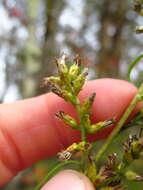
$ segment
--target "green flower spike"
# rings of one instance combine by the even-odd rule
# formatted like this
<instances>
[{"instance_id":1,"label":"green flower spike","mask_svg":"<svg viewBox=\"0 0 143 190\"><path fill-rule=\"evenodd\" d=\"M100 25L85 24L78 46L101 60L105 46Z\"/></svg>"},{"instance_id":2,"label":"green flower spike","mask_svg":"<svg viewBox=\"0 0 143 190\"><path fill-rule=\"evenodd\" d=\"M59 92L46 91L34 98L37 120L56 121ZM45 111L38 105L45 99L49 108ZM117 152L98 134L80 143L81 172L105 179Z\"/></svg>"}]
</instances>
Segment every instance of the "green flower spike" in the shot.
<instances>
[{"instance_id":1,"label":"green flower spike","mask_svg":"<svg viewBox=\"0 0 143 190\"><path fill-rule=\"evenodd\" d=\"M116 125L114 129L100 149L99 151L94 152L94 143L88 143L88 134L92 133L96 134L99 130L115 123L114 119L110 119L105 121L101 121L97 123L91 124L90 115L91 117L91 108L95 99L96 93L93 93L88 97L81 103L78 95L82 88L84 84L88 73L86 69L81 70L80 65L82 60L80 57L76 57L73 61L73 65L67 68L67 58L65 54L63 54L60 59L57 59L56 62L58 69L59 76L54 77L50 77L44 78L43 85L49 89L54 93L68 102L71 103L77 114L78 120L69 115L64 113L64 111L60 111L56 113L56 116L66 124L74 129L78 130L81 135L81 142L72 144L64 150L58 153L58 163L50 171L41 182L41 183L36 186L35 190L40 190L41 186L57 172L66 167L75 169L79 171L84 173L94 183L95 189L102 190L125 190L126 188L122 183L122 178L134 181L142 181L143 179L141 176L132 171L127 171L126 168L136 159L138 159L143 151L143 138L140 132L140 136L133 136L127 140L124 144L124 152L123 156L122 161L116 160L117 154L115 153L110 154L108 158L108 162L100 166L99 162L102 156L117 135L121 130L127 119L137 104L138 103L143 100L143 84L141 85L132 101ZM143 55L141 55L134 60L129 68L128 73L129 77L132 70L137 63L142 59ZM135 120L139 123L138 119L142 118L142 112Z\"/></svg>"}]
</instances>

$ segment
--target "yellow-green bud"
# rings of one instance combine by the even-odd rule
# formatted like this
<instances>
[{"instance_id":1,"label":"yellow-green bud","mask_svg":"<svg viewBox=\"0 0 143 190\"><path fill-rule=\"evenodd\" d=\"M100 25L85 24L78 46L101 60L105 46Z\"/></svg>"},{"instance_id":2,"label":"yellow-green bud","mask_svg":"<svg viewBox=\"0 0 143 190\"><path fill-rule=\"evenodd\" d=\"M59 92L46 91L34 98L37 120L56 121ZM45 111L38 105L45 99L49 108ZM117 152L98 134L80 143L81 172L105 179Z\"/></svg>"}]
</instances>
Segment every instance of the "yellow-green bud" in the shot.
<instances>
[{"instance_id":1,"label":"yellow-green bud","mask_svg":"<svg viewBox=\"0 0 143 190\"><path fill-rule=\"evenodd\" d=\"M74 143L68 147L67 150L67 151L72 152L76 150L77 150L78 144L76 143Z\"/></svg>"},{"instance_id":2,"label":"yellow-green bud","mask_svg":"<svg viewBox=\"0 0 143 190\"><path fill-rule=\"evenodd\" d=\"M94 101L94 99L96 95L96 93L92 93L84 102L82 106L82 107L81 111L83 115L84 114L89 113L91 107Z\"/></svg>"},{"instance_id":3,"label":"yellow-green bud","mask_svg":"<svg viewBox=\"0 0 143 190\"><path fill-rule=\"evenodd\" d=\"M84 151L88 151L87 150L90 146L90 144L86 142L81 142L79 143L74 143L71 145L65 150L62 150L64 151L58 153L58 154L60 161L64 161L69 160L73 155L74 157L74 153L78 153L76 152L83 153Z\"/></svg>"},{"instance_id":4,"label":"yellow-green bud","mask_svg":"<svg viewBox=\"0 0 143 190\"><path fill-rule=\"evenodd\" d=\"M137 142L137 140L133 142L132 142L131 146L132 148L132 152L134 159L138 159L140 155L143 151L143 145L141 141L139 139Z\"/></svg>"},{"instance_id":5,"label":"yellow-green bud","mask_svg":"<svg viewBox=\"0 0 143 190\"><path fill-rule=\"evenodd\" d=\"M84 84L86 77L88 74L87 69L85 69L73 82L73 87L76 94L78 94L81 90Z\"/></svg>"},{"instance_id":6,"label":"yellow-green bud","mask_svg":"<svg viewBox=\"0 0 143 190\"><path fill-rule=\"evenodd\" d=\"M135 136L129 136L128 140L124 143L124 162L128 164L129 164L136 159L138 159L143 151L143 143L142 138L139 139Z\"/></svg>"},{"instance_id":7,"label":"yellow-green bud","mask_svg":"<svg viewBox=\"0 0 143 190\"><path fill-rule=\"evenodd\" d=\"M61 97L66 101L70 102L74 105L76 105L80 103L78 98L72 95L73 94L66 90L61 90Z\"/></svg>"},{"instance_id":8,"label":"yellow-green bud","mask_svg":"<svg viewBox=\"0 0 143 190\"><path fill-rule=\"evenodd\" d=\"M67 151L71 152L74 151L87 151L87 150L90 146L90 144L86 142L83 141L79 143L74 143L67 148Z\"/></svg>"},{"instance_id":9,"label":"yellow-green bud","mask_svg":"<svg viewBox=\"0 0 143 190\"><path fill-rule=\"evenodd\" d=\"M76 79L74 78L78 75L79 69L79 68L78 64L74 64L70 67L69 72L69 76L71 80Z\"/></svg>"},{"instance_id":10,"label":"yellow-green bud","mask_svg":"<svg viewBox=\"0 0 143 190\"><path fill-rule=\"evenodd\" d=\"M66 90L64 90L60 89L60 87L54 84L49 82L50 83L49 86L52 92L61 97L66 101L68 101L74 104L75 104L79 103L77 102L77 98L73 97L73 95L69 92Z\"/></svg>"},{"instance_id":11,"label":"yellow-green bud","mask_svg":"<svg viewBox=\"0 0 143 190\"><path fill-rule=\"evenodd\" d=\"M49 77L45 77L43 81L44 84L47 85L50 83L57 84L57 85L61 85L62 82L59 77L56 77L53 76Z\"/></svg>"},{"instance_id":12,"label":"yellow-green bud","mask_svg":"<svg viewBox=\"0 0 143 190\"><path fill-rule=\"evenodd\" d=\"M77 129L78 129L78 125L75 119L71 117L71 116L66 114L62 111L60 111L56 113L56 116L61 119L64 123L71 126L72 128Z\"/></svg>"},{"instance_id":13,"label":"yellow-green bud","mask_svg":"<svg viewBox=\"0 0 143 190\"><path fill-rule=\"evenodd\" d=\"M67 79L68 73L68 69L66 64L66 60L67 58L65 54L63 54L61 58L57 59L56 62L58 69L61 80L66 81Z\"/></svg>"},{"instance_id":14,"label":"yellow-green bud","mask_svg":"<svg viewBox=\"0 0 143 190\"><path fill-rule=\"evenodd\" d=\"M113 124L114 121L112 120L106 120L108 121L99 122L95 124L92 125L87 129L88 133L95 133L103 128Z\"/></svg>"},{"instance_id":15,"label":"yellow-green bud","mask_svg":"<svg viewBox=\"0 0 143 190\"><path fill-rule=\"evenodd\" d=\"M74 97L73 96L70 92L66 90L62 90L62 97L67 101L72 101L70 100Z\"/></svg>"},{"instance_id":16,"label":"yellow-green bud","mask_svg":"<svg viewBox=\"0 0 143 190\"><path fill-rule=\"evenodd\" d=\"M130 181L143 181L143 177L138 175L138 174L132 171L127 171L125 174L126 179Z\"/></svg>"},{"instance_id":17,"label":"yellow-green bud","mask_svg":"<svg viewBox=\"0 0 143 190\"><path fill-rule=\"evenodd\" d=\"M62 98L64 98L64 100L68 101L75 105L77 104L77 98L75 98L72 94L71 92L70 94L70 92L66 90L62 90L61 92L62 94Z\"/></svg>"}]
</instances>

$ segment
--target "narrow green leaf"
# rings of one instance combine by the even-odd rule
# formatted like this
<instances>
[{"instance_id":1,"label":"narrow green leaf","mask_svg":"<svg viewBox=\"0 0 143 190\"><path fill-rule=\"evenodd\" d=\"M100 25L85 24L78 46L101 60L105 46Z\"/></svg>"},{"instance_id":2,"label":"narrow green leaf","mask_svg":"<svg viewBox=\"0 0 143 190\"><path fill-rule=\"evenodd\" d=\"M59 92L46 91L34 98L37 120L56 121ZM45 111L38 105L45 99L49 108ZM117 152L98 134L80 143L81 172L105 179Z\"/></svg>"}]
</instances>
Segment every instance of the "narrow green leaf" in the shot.
<instances>
[{"instance_id":1,"label":"narrow green leaf","mask_svg":"<svg viewBox=\"0 0 143 190\"><path fill-rule=\"evenodd\" d=\"M143 54L139 55L136 59L133 60L129 66L128 70L128 74L127 75L129 80L131 81L131 77L130 79L131 76L130 76L133 69L139 61L143 58Z\"/></svg>"},{"instance_id":2,"label":"narrow green leaf","mask_svg":"<svg viewBox=\"0 0 143 190\"><path fill-rule=\"evenodd\" d=\"M77 161L71 160L67 161L61 163L61 162L54 166L43 179L33 190L40 190L40 189L50 178L62 168L67 165L74 164L75 165L79 165L81 164Z\"/></svg>"}]
</instances>

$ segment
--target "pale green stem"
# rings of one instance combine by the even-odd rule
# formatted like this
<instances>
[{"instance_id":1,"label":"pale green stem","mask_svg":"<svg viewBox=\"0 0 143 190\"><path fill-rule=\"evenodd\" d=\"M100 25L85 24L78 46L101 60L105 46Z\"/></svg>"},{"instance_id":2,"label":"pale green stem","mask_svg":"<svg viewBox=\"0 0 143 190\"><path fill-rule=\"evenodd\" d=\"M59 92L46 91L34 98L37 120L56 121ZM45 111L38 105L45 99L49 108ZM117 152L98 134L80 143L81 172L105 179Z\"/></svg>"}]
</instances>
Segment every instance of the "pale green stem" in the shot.
<instances>
[{"instance_id":1,"label":"pale green stem","mask_svg":"<svg viewBox=\"0 0 143 190\"><path fill-rule=\"evenodd\" d=\"M97 154L95 159L97 163L99 161L102 156L108 148L109 146L112 142L114 138L119 132L127 119L137 104L139 102L143 100L143 83L142 83L136 95L133 99L129 106L126 110L121 118L117 124L114 129L105 142L102 147Z\"/></svg>"},{"instance_id":2,"label":"pale green stem","mask_svg":"<svg viewBox=\"0 0 143 190\"><path fill-rule=\"evenodd\" d=\"M81 140L82 142L86 142L87 140L87 135L85 127L82 121L81 114L81 109L80 104L77 104L75 107L77 113L79 118L79 126L80 124L79 128L80 126L81 136ZM86 169L85 170L87 163L86 165L87 159L87 152L84 152L81 158L81 164L82 172L84 173Z\"/></svg>"},{"instance_id":3,"label":"pale green stem","mask_svg":"<svg viewBox=\"0 0 143 190\"><path fill-rule=\"evenodd\" d=\"M81 108L79 104L78 103L75 107L76 109L77 115L78 113L80 127L81 131L81 141L82 141L86 142L87 140L87 135L86 130L83 123L82 124L81 113Z\"/></svg>"},{"instance_id":4,"label":"pale green stem","mask_svg":"<svg viewBox=\"0 0 143 190\"><path fill-rule=\"evenodd\" d=\"M48 175L44 177L44 179L33 189L36 190L40 190L40 189L52 176L62 168L67 165L74 164L75 165L79 165L81 164L77 161L71 160L67 161L64 162L60 163L59 163L55 166L54 167L54 168L49 171Z\"/></svg>"}]
</instances>

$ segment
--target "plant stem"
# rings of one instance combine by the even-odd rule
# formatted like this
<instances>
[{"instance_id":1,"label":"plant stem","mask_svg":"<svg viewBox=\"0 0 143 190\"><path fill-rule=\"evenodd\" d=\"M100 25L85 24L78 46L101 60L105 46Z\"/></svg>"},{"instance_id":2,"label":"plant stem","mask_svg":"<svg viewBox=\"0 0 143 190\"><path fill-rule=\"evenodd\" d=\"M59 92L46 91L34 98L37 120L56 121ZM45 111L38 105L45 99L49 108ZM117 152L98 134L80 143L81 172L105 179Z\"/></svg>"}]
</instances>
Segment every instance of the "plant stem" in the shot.
<instances>
[{"instance_id":1,"label":"plant stem","mask_svg":"<svg viewBox=\"0 0 143 190\"><path fill-rule=\"evenodd\" d=\"M45 176L43 180L33 189L35 190L40 190L40 189L42 186L43 185L58 171L63 167L67 165L74 164L75 165L79 165L80 167L80 163L78 161L70 160L68 161L64 161L66 162L59 163L55 166L54 166L52 170L51 168L51 171L46 175L48 176Z\"/></svg>"},{"instance_id":2,"label":"plant stem","mask_svg":"<svg viewBox=\"0 0 143 190\"><path fill-rule=\"evenodd\" d=\"M85 128L85 127L81 122L81 140L84 142L88 141L87 140L87 134Z\"/></svg>"},{"instance_id":3,"label":"plant stem","mask_svg":"<svg viewBox=\"0 0 143 190\"><path fill-rule=\"evenodd\" d=\"M87 142L87 135L84 123L82 121L81 112L81 108L80 104L76 104L78 105L75 105L75 108L79 118L79 125L81 133L81 141L83 142ZM84 174L86 169L87 163L87 152L84 152L81 158L81 162L80 160L81 164L82 171ZM77 102L79 102L79 100L77 97Z\"/></svg>"},{"instance_id":4,"label":"plant stem","mask_svg":"<svg viewBox=\"0 0 143 190\"><path fill-rule=\"evenodd\" d=\"M81 131L81 141L86 142L87 140L87 136L85 128L83 122L82 124L81 113L81 108L79 104L78 103L75 107L76 109L77 115L78 113L80 127Z\"/></svg>"},{"instance_id":5,"label":"plant stem","mask_svg":"<svg viewBox=\"0 0 143 190\"><path fill-rule=\"evenodd\" d=\"M104 153L112 142L114 138L118 133L129 116L135 107L138 102L142 101L143 97L143 83L142 83L136 95L133 99L129 106L126 110L125 112L117 124L114 129L105 142L102 147L97 154L95 159L96 161L97 162L98 162Z\"/></svg>"}]
</instances>

